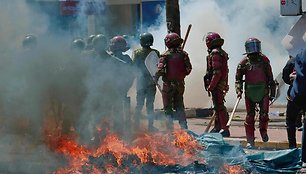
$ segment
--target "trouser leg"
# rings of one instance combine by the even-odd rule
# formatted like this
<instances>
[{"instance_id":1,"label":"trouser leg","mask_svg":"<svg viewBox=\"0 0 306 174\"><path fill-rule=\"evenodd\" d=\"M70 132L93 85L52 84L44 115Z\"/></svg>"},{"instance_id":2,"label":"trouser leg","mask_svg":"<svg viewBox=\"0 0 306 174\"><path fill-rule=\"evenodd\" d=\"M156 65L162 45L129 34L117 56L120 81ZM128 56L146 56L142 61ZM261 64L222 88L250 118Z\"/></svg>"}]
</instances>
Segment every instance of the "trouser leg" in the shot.
<instances>
[{"instance_id":1,"label":"trouser leg","mask_svg":"<svg viewBox=\"0 0 306 174\"><path fill-rule=\"evenodd\" d=\"M260 111L259 116L260 114L259 121L259 129L263 142L267 142L269 139L267 132L269 119L269 114L268 116L269 108L269 97L267 96L266 95L260 103L259 102Z\"/></svg>"},{"instance_id":2,"label":"trouser leg","mask_svg":"<svg viewBox=\"0 0 306 174\"><path fill-rule=\"evenodd\" d=\"M246 135L247 141L249 143L252 145L254 145L255 135L254 137L255 125L255 103L251 102L246 96L245 101L245 102L247 113L247 115L245 119L245 123L244 123Z\"/></svg>"},{"instance_id":3,"label":"trouser leg","mask_svg":"<svg viewBox=\"0 0 306 174\"><path fill-rule=\"evenodd\" d=\"M227 111L227 109L224 104L224 93L220 90L216 89L218 90L213 91L212 94L213 102L217 115L219 124L221 129L226 130L230 129L229 128L229 127L225 125L227 124L229 117Z\"/></svg>"},{"instance_id":4,"label":"trouser leg","mask_svg":"<svg viewBox=\"0 0 306 174\"><path fill-rule=\"evenodd\" d=\"M157 129L153 126L155 118L154 109L154 103L156 91L156 87L155 85L153 86L149 86L146 91L146 107L148 118L148 128L150 131L154 131Z\"/></svg>"},{"instance_id":5,"label":"trouser leg","mask_svg":"<svg viewBox=\"0 0 306 174\"><path fill-rule=\"evenodd\" d=\"M305 133L306 135L305 129L303 129L302 136L302 161L305 162L306 162L306 137ZM303 123L303 127L306 128L306 121L304 117Z\"/></svg>"},{"instance_id":6,"label":"trouser leg","mask_svg":"<svg viewBox=\"0 0 306 174\"><path fill-rule=\"evenodd\" d=\"M166 124L168 129L172 130L173 128L173 96L173 88L171 84L169 83L163 83L162 95L164 110L166 117Z\"/></svg>"},{"instance_id":7,"label":"trouser leg","mask_svg":"<svg viewBox=\"0 0 306 174\"><path fill-rule=\"evenodd\" d=\"M296 148L297 144L296 143L296 121L298 118L296 117L300 117L300 110L291 102L293 101L288 101L287 105L286 114L286 118L287 134L289 146L289 148Z\"/></svg>"},{"instance_id":8,"label":"trouser leg","mask_svg":"<svg viewBox=\"0 0 306 174\"><path fill-rule=\"evenodd\" d=\"M230 136L229 127L230 126L226 126L229 118L229 116L227 112L227 109L224 104L224 95L223 91L217 89L212 92L212 96L217 118L219 126L221 131L217 131L220 132L224 137L228 137Z\"/></svg>"},{"instance_id":9,"label":"trouser leg","mask_svg":"<svg viewBox=\"0 0 306 174\"><path fill-rule=\"evenodd\" d=\"M186 115L185 111L183 95L185 90L185 86L183 81L179 81L181 82L177 82L175 89L174 100L173 98L174 106L174 107L176 111L176 117L179 122L181 128L186 129L188 129Z\"/></svg>"},{"instance_id":10,"label":"trouser leg","mask_svg":"<svg viewBox=\"0 0 306 174\"><path fill-rule=\"evenodd\" d=\"M144 96L144 91L143 89L139 89L138 91L137 89L136 100L136 105L134 119L134 125L136 129L138 129L140 125L140 121L141 117L142 109L144 105L145 95Z\"/></svg>"}]
</instances>

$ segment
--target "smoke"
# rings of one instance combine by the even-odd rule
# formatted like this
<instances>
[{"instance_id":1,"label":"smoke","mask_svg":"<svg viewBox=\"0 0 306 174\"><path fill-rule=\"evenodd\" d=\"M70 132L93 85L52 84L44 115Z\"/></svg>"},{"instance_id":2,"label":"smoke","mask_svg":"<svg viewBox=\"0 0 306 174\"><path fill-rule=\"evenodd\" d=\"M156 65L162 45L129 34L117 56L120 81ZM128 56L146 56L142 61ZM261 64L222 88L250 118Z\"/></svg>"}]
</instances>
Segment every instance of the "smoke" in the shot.
<instances>
[{"instance_id":1,"label":"smoke","mask_svg":"<svg viewBox=\"0 0 306 174\"><path fill-rule=\"evenodd\" d=\"M71 34L65 31L58 32L50 30L49 16L42 12L36 7L29 7L25 1L2 0L0 4L0 52L0 115L1 124L0 135L1 156L0 165L0 171L8 173L46 173L58 167L57 159L41 142L43 138L42 134L54 135L65 114L67 120L77 124L88 123L88 127L94 129L95 116L109 109L98 105L106 102L110 103L114 102L114 93L110 92L113 87L107 87L108 91L102 91L106 87L102 84L109 76L113 77L114 68L99 69L99 62L79 56L70 52ZM278 2L261 0L253 1L237 0L233 2L222 0L217 1L209 0L191 0L181 2L181 23L183 37L189 23L193 25L185 49L189 54L193 68L191 75L186 78L185 107L209 107L209 98L204 90L202 78L206 70L206 47L202 38L208 31L217 31L225 40L224 48L228 53L230 58L229 62L230 68L230 90L227 96L229 106L235 100L234 85L234 76L236 67L244 52L244 41L249 37L258 37L262 42L263 53L270 58L275 77L287 60L287 54L280 42L297 18L279 18ZM154 45L161 53L165 49L163 41L166 31L165 16L161 16L162 25L157 28L153 27L148 30L154 35ZM22 40L26 34L34 34L37 38L38 46L34 52L22 50ZM81 12L76 21L81 27L79 32L72 34L84 37L87 30L88 19L84 14L84 7L85 3L81 3ZM162 108L162 100L158 92L155 104L157 108ZM119 85L125 80L126 76L114 76ZM134 85L130 91L131 99L135 100ZM53 165L43 166L38 162L45 162ZM119 110L112 110L116 112L123 113ZM37 165L33 164L37 161Z\"/></svg>"},{"instance_id":2,"label":"smoke","mask_svg":"<svg viewBox=\"0 0 306 174\"><path fill-rule=\"evenodd\" d=\"M29 58L26 54L21 54L22 50L22 40L26 34L34 34L39 38L38 41L41 44L41 36L46 34L49 24L47 16L36 12L28 7L26 1L17 1L4 0L0 2L0 33L1 37L0 42L0 48L1 54L0 59L1 63L0 68L0 103L1 123L0 138L1 154L0 171L6 173L43 173L52 171L57 164L56 157L50 153L46 147L40 144L29 135L32 130L32 135L36 134L41 127L42 115L42 109L45 102L43 102L45 92L50 81L50 67L53 66L55 60L46 55L42 56L41 52L42 59ZM52 43L39 46L46 50ZM40 163L45 160L45 163ZM48 164L53 161L53 164Z\"/></svg>"},{"instance_id":3,"label":"smoke","mask_svg":"<svg viewBox=\"0 0 306 174\"><path fill-rule=\"evenodd\" d=\"M256 1L248 0L238 0L234 1L220 0L207 0L203 1L197 0L182 1L180 5L181 15L181 25L182 37L184 37L189 24L192 24L192 28L186 44L185 49L189 54L193 68L192 72L186 79L186 89L184 97L186 107L209 107L211 104L206 92L205 92L202 78L206 71L206 64L207 48L203 39L206 33L211 31L218 32L225 40L223 48L229 55L229 81L230 89L226 97L228 107L232 107L236 99L235 88L234 83L236 68L239 62L243 57L245 41L250 37L256 37L262 41L262 52L270 59L274 76L275 78L280 72L288 59L288 54L281 44L281 41L288 32L298 17L280 17L279 1L270 1L260 0ZM150 30L153 34L155 38L154 46L158 48L160 51L165 50L163 39L166 34L166 25L164 21L158 30L154 29ZM161 19L165 19L164 15Z\"/></svg>"}]
</instances>

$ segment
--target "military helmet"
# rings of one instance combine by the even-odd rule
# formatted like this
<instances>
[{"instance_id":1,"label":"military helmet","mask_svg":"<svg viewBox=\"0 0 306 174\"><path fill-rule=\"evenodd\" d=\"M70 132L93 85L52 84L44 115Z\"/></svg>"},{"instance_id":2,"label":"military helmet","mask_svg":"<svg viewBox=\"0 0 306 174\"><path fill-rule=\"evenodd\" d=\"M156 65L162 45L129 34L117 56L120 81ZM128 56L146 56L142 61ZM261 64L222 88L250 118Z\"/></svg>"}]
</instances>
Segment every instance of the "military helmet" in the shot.
<instances>
[{"instance_id":1,"label":"military helmet","mask_svg":"<svg viewBox=\"0 0 306 174\"><path fill-rule=\"evenodd\" d=\"M206 36L206 40L205 38L207 48L210 49L218 47L221 47L224 43L224 39L222 39L218 33L214 32L208 32Z\"/></svg>"},{"instance_id":2,"label":"military helmet","mask_svg":"<svg viewBox=\"0 0 306 174\"><path fill-rule=\"evenodd\" d=\"M86 49L92 49L93 43L92 44L94 37L97 35L90 35L86 40Z\"/></svg>"},{"instance_id":3,"label":"military helmet","mask_svg":"<svg viewBox=\"0 0 306 174\"><path fill-rule=\"evenodd\" d=\"M86 42L88 45L92 44L93 40L94 39L96 35L91 35L87 38Z\"/></svg>"},{"instance_id":4,"label":"military helmet","mask_svg":"<svg viewBox=\"0 0 306 174\"><path fill-rule=\"evenodd\" d=\"M29 34L30 35L26 35L22 42L23 49L24 48L35 48L37 45L37 39L35 35Z\"/></svg>"},{"instance_id":5,"label":"military helmet","mask_svg":"<svg viewBox=\"0 0 306 174\"><path fill-rule=\"evenodd\" d=\"M106 50L106 49L108 45L107 44L107 39L105 35L101 34L97 34L93 39L92 42L93 46L95 49L96 50Z\"/></svg>"},{"instance_id":6,"label":"military helmet","mask_svg":"<svg viewBox=\"0 0 306 174\"><path fill-rule=\"evenodd\" d=\"M85 49L85 45L86 45L83 39L76 39L72 42L71 47L72 50L77 50L81 51Z\"/></svg>"},{"instance_id":7,"label":"military helmet","mask_svg":"<svg viewBox=\"0 0 306 174\"><path fill-rule=\"evenodd\" d=\"M116 36L112 38L111 41L110 46L110 50L113 51L111 52L118 51L124 52L128 50L129 48L126 41L123 36Z\"/></svg>"},{"instance_id":8,"label":"military helmet","mask_svg":"<svg viewBox=\"0 0 306 174\"><path fill-rule=\"evenodd\" d=\"M183 40L177 33L170 33L168 34L167 34L164 40L165 41L165 45L169 48L174 48L178 47L182 44Z\"/></svg>"},{"instance_id":9,"label":"military helmet","mask_svg":"<svg viewBox=\"0 0 306 174\"><path fill-rule=\"evenodd\" d=\"M250 38L246 40L245 45L245 49L246 53L244 54L260 53L261 51L261 41L256 38Z\"/></svg>"},{"instance_id":10,"label":"military helmet","mask_svg":"<svg viewBox=\"0 0 306 174\"><path fill-rule=\"evenodd\" d=\"M150 33L144 33L140 34L140 45L143 47L148 47L153 45L153 40L154 42L153 35Z\"/></svg>"}]
</instances>

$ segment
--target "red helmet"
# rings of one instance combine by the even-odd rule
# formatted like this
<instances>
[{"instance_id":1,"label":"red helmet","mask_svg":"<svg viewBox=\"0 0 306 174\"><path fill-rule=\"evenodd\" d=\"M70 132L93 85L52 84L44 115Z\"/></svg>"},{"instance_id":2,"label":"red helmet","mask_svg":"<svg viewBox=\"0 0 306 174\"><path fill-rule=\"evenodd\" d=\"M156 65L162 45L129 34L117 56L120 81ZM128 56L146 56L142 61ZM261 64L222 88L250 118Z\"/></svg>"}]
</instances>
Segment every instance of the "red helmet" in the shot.
<instances>
[{"instance_id":1,"label":"red helmet","mask_svg":"<svg viewBox=\"0 0 306 174\"><path fill-rule=\"evenodd\" d=\"M206 37L205 41L206 39L206 44L209 50L210 49L217 47L221 47L224 43L224 39L222 39L218 33L214 32L211 32L207 33Z\"/></svg>"},{"instance_id":2,"label":"red helmet","mask_svg":"<svg viewBox=\"0 0 306 174\"><path fill-rule=\"evenodd\" d=\"M177 33L170 33L168 34L167 34L164 40L165 41L165 45L169 48L174 48L178 47L182 44L183 40Z\"/></svg>"},{"instance_id":3,"label":"red helmet","mask_svg":"<svg viewBox=\"0 0 306 174\"><path fill-rule=\"evenodd\" d=\"M130 48L127 45L127 43L123 36L116 36L112 38L111 41L110 46L110 50L113 51L111 52L118 51L124 52L128 50Z\"/></svg>"},{"instance_id":4,"label":"red helmet","mask_svg":"<svg viewBox=\"0 0 306 174\"><path fill-rule=\"evenodd\" d=\"M249 38L245 43L245 47L246 53L244 54L259 53L261 52L261 41L256 38Z\"/></svg>"}]
</instances>

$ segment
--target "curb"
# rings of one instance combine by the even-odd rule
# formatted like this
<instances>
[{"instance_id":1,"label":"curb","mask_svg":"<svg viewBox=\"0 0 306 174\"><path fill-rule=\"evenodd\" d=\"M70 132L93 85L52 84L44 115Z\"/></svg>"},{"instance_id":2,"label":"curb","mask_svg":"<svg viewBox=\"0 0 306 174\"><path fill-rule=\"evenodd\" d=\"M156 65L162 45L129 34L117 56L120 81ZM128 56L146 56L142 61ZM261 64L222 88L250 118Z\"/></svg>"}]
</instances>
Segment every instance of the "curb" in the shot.
<instances>
[{"instance_id":1,"label":"curb","mask_svg":"<svg viewBox=\"0 0 306 174\"><path fill-rule=\"evenodd\" d=\"M257 141L255 139L255 145L256 149L288 149L289 147L289 146L288 142L283 142L271 141L267 142ZM247 141L245 139L237 138L224 138L224 141L228 143L229 144L235 145L239 144L244 148L246 147ZM297 143L297 148L301 148L301 143Z\"/></svg>"},{"instance_id":2,"label":"curb","mask_svg":"<svg viewBox=\"0 0 306 174\"><path fill-rule=\"evenodd\" d=\"M209 108L199 109L200 108L196 109L187 109L185 110L186 116L186 118L211 118L212 114L212 110ZM245 119L245 115L246 113L242 111L236 111L236 112L233 118L233 121L244 121ZM284 121L286 118L286 116L281 114L282 115L273 116L270 112L270 117L269 115L270 121L268 122L277 122Z\"/></svg>"}]
</instances>

